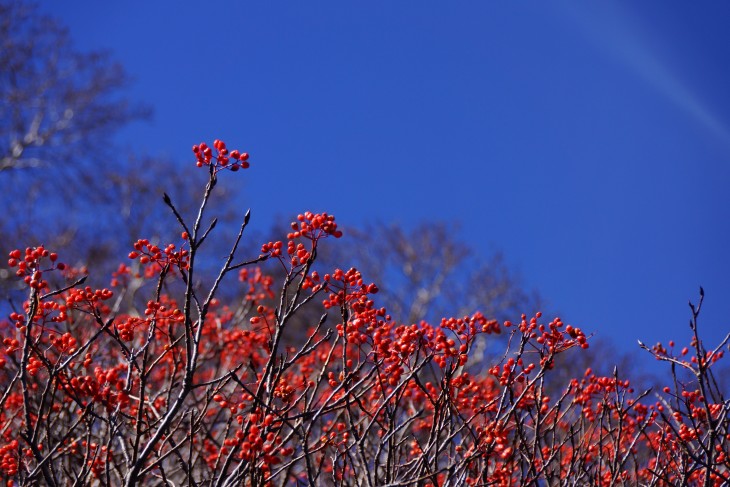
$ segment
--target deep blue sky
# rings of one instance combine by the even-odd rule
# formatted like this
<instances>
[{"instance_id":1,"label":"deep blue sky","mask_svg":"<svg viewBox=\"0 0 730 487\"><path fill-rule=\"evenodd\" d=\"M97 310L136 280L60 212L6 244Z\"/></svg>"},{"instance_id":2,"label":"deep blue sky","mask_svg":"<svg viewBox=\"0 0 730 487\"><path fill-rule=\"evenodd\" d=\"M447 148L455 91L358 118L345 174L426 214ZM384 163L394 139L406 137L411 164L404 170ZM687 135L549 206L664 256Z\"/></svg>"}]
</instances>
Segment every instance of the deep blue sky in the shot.
<instances>
[{"instance_id":1,"label":"deep blue sky","mask_svg":"<svg viewBox=\"0 0 730 487\"><path fill-rule=\"evenodd\" d=\"M155 107L155 121L126 129L121 140L145 151L167 155L182 164L191 162L190 144L219 137L252 153L253 168L240 179L245 200L260 223L308 209L333 213L344 226L370 221L414 222L433 219L462 222L461 238L484 253L500 247L530 287L536 287L569 322L615 340L623 349L634 350L637 337L650 344L663 340L689 341L687 299L696 299L699 284L707 291L703 333L715 341L730 329L730 34L730 2L647 1L643 2L434 2L430 1L204 2L158 0L117 2L80 1L48 2L43 7L68 25L79 49L110 48L136 80L130 95Z\"/></svg>"}]
</instances>

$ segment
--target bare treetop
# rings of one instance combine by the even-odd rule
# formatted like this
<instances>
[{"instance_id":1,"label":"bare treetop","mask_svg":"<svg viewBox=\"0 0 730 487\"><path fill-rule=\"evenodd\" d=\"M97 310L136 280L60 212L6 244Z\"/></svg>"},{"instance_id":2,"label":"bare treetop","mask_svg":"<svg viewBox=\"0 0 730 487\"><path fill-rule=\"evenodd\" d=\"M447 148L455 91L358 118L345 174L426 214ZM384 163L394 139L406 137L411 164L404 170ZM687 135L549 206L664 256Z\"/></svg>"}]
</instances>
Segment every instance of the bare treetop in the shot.
<instances>
[{"instance_id":1,"label":"bare treetop","mask_svg":"<svg viewBox=\"0 0 730 487\"><path fill-rule=\"evenodd\" d=\"M53 164L67 164L95 147L100 147L116 129L132 120L146 115L146 110L132 105L118 93L130 81L120 64L113 62L107 52L81 52L75 50L66 29L49 16L43 15L35 4L12 0L0 0L0 171L47 166Z\"/></svg>"}]
</instances>

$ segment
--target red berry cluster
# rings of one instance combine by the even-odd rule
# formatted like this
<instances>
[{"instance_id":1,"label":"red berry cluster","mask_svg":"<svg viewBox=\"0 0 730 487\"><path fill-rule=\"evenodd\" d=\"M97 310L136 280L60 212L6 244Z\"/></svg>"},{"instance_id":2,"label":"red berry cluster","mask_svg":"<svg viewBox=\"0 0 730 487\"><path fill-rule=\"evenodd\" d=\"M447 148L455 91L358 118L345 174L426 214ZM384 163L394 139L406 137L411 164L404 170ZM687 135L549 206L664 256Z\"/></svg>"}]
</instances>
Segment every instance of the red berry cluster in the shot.
<instances>
[{"instance_id":1,"label":"red berry cluster","mask_svg":"<svg viewBox=\"0 0 730 487\"><path fill-rule=\"evenodd\" d=\"M543 347L540 351L542 357L541 364L552 368L552 357L555 353L559 353L576 346L585 349L589 348L586 335L581 329L570 325L565 326L559 318L555 318L549 325L539 324L537 320L543 315L539 312L528 322L525 314L522 315L522 320L519 326L519 330L526 336L535 340L535 343ZM505 326L509 327L512 324L506 321Z\"/></svg>"},{"instance_id":2,"label":"red berry cluster","mask_svg":"<svg viewBox=\"0 0 730 487\"><path fill-rule=\"evenodd\" d=\"M237 422L243 426L235 435L235 440L229 441L229 445L238 444L241 450L238 457L253 462L257 457L264 461L260 463L259 468L264 471L268 471L270 467L281 462L280 455L292 454L288 448L279 448L282 438L279 433L281 426L276 420L276 416L272 414L265 415L259 410L255 410L247 416L248 422L241 414L237 418Z\"/></svg>"},{"instance_id":3,"label":"red berry cluster","mask_svg":"<svg viewBox=\"0 0 730 487\"><path fill-rule=\"evenodd\" d=\"M262 254L267 254L273 257L277 257L281 256L281 251L283 247L283 241L277 241L275 242L270 242L263 244L261 250Z\"/></svg>"},{"instance_id":4,"label":"red berry cluster","mask_svg":"<svg viewBox=\"0 0 730 487\"><path fill-rule=\"evenodd\" d=\"M10 354L15 351L19 349L20 349L20 342L16 339L8 337L7 337L3 339L3 345L5 346L5 350L4 350L6 354Z\"/></svg>"},{"instance_id":5,"label":"red berry cluster","mask_svg":"<svg viewBox=\"0 0 730 487\"><path fill-rule=\"evenodd\" d=\"M303 237L312 240L316 240L321 237L327 235L331 235L338 239L342 236L342 232L338 230L335 221L335 217L326 213L314 214L311 212L307 212L300 214L297 217L298 222L292 222L291 227L293 231L287 235L288 240Z\"/></svg>"},{"instance_id":6,"label":"red berry cluster","mask_svg":"<svg viewBox=\"0 0 730 487\"><path fill-rule=\"evenodd\" d=\"M70 290L66 299L66 303L67 307L77 306L81 303L88 306L97 306L100 302L108 300L112 298L114 293L110 290L106 288L102 289L93 289L89 286L82 288L77 288Z\"/></svg>"},{"instance_id":7,"label":"red berry cluster","mask_svg":"<svg viewBox=\"0 0 730 487\"><path fill-rule=\"evenodd\" d=\"M243 268L239 273L239 280L246 284L245 293L245 301L251 302L255 302L274 297L273 288L274 282L273 278L269 275L264 274L258 266L251 269Z\"/></svg>"},{"instance_id":8,"label":"red berry cluster","mask_svg":"<svg viewBox=\"0 0 730 487\"><path fill-rule=\"evenodd\" d=\"M20 443L16 440L14 440L9 443L0 447L0 469L7 475L11 477L17 475L19 464L17 451Z\"/></svg>"},{"instance_id":9,"label":"red berry cluster","mask_svg":"<svg viewBox=\"0 0 730 487\"><path fill-rule=\"evenodd\" d=\"M110 285L113 287L116 287L122 285L128 285L130 278L132 274L130 267L122 263L118 266L117 270L112 273L112 277Z\"/></svg>"},{"instance_id":10,"label":"red berry cluster","mask_svg":"<svg viewBox=\"0 0 730 487\"><path fill-rule=\"evenodd\" d=\"M294 394L295 390L288 382L281 378L273 393L274 397L280 398L284 403L289 403L292 398Z\"/></svg>"},{"instance_id":11,"label":"red berry cluster","mask_svg":"<svg viewBox=\"0 0 730 487\"><path fill-rule=\"evenodd\" d=\"M135 250L129 253L128 257L131 259L138 259L143 266L152 263L158 263L160 270L168 265L174 266L184 270L188 268L189 252L187 249L183 249L177 250L175 244L169 244L163 249L156 245L150 243L149 239L140 239L134 245Z\"/></svg>"},{"instance_id":12,"label":"red berry cluster","mask_svg":"<svg viewBox=\"0 0 730 487\"><path fill-rule=\"evenodd\" d=\"M148 325L149 321L138 317L129 317L129 318L115 325L119 335L120 339L127 342L132 341L134 337L134 332L136 328L142 325Z\"/></svg>"},{"instance_id":13,"label":"red berry cluster","mask_svg":"<svg viewBox=\"0 0 730 487\"><path fill-rule=\"evenodd\" d=\"M24 255L18 248L9 253L8 265L12 268L17 267L16 275L24 278L25 283L34 289L40 290L48 287L48 282L42 279L44 269L41 269L41 260L47 257L50 261L50 266L45 271L54 269L65 270L65 265L57 261L58 255L47 250L42 245L37 247L26 247Z\"/></svg>"},{"instance_id":14,"label":"red berry cluster","mask_svg":"<svg viewBox=\"0 0 730 487\"><path fill-rule=\"evenodd\" d=\"M342 231L338 230L334 216L326 213L316 214L309 212L297 215L297 220L291 223L292 231L287 234L287 252L290 264L292 268L305 265L312 257L318 243L319 239L331 236L339 239L342 235ZM262 254L279 258L283 263L283 241L263 243L261 250ZM311 244L295 241L299 238L309 240ZM314 287L310 279L306 287Z\"/></svg>"},{"instance_id":15,"label":"red berry cluster","mask_svg":"<svg viewBox=\"0 0 730 487\"><path fill-rule=\"evenodd\" d=\"M55 337L51 338L51 344L57 349L61 352L72 354L76 352L77 339L67 332L59 337Z\"/></svg>"},{"instance_id":16,"label":"red berry cluster","mask_svg":"<svg viewBox=\"0 0 730 487\"><path fill-rule=\"evenodd\" d=\"M376 294L379 290L375 283L365 284L361 274L357 269L352 268L345 272L341 269L337 269L331 274L326 274L323 278L327 285L327 290L331 291L327 299L322 302L325 309L342 306L347 303L352 303L369 294Z\"/></svg>"},{"instance_id":17,"label":"red berry cluster","mask_svg":"<svg viewBox=\"0 0 730 487\"><path fill-rule=\"evenodd\" d=\"M240 169L246 169L250 167L248 160L250 154L237 150L229 151L223 141L216 139L213 144L216 154L213 153L213 149L204 142L193 146L192 150L197 159L196 165L199 167L208 166L213 166L215 172L226 169L236 172Z\"/></svg>"},{"instance_id":18,"label":"red berry cluster","mask_svg":"<svg viewBox=\"0 0 730 487\"><path fill-rule=\"evenodd\" d=\"M43 362L38 358L34 356L29 356L27 366L27 371L30 376L35 376L41 368L43 366Z\"/></svg>"},{"instance_id":19,"label":"red berry cluster","mask_svg":"<svg viewBox=\"0 0 730 487\"><path fill-rule=\"evenodd\" d=\"M82 400L81 403L86 404L86 400L95 403L100 403L109 411L113 410L118 404L127 405L129 401L129 397L123 389L125 381L119 378L117 370L113 368L108 370L98 366L94 368L93 374L74 376L70 378L64 374L59 374L59 385L77 398Z\"/></svg>"}]
</instances>

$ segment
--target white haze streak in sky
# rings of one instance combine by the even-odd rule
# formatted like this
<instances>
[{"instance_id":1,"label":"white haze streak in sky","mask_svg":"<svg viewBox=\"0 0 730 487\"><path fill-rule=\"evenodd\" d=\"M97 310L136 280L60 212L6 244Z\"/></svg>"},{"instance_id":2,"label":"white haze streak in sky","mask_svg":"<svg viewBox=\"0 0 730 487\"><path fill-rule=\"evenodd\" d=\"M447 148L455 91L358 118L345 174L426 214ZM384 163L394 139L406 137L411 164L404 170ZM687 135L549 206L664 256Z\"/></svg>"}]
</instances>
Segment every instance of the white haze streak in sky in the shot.
<instances>
[{"instance_id":1,"label":"white haze streak in sky","mask_svg":"<svg viewBox=\"0 0 730 487\"><path fill-rule=\"evenodd\" d=\"M717 117L706 103L678 75L665 65L640 35L640 29L631 24L630 12L622 11L618 3L611 3L612 10L605 9L599 12L576 11L576 3L567 8L589 39L606 52L625 64L648 84L653 87L698 123L707 129L730 148L730 130L723 120ZM592 4L596 5L610 5L608 4Z\"/></svg>"}]
</instances>

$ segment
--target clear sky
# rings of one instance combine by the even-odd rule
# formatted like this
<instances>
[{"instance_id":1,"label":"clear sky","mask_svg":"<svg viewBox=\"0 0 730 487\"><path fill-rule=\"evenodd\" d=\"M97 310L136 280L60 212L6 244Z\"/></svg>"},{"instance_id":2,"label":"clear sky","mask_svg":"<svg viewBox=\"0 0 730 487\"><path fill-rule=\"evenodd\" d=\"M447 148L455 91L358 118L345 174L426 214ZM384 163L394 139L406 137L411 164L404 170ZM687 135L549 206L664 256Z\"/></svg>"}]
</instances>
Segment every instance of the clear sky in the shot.
<instances>
[{"instance_id":1,"label":"clear sky","mask_svg":"<svg viewBox=\"0 0 730 487\"><path fill-rule=\"evenodd\" d=\"M702 334L718 341L730 327L730 2L643 1L639 2L355 1L205 2L156 0L115 2L84 1L46 2L43 8L67 24L79 49L110 48L136 80L130 96L154 106L154 121L124 130L122 142L190 164L190 144L218 138L252 153L252 169L240 179L245 202L260 224L308 209L334 213L343 226L371 221L412 223L432 219L462 222L462 238L478 250L503 249L510 264L571 323L616 341L623 350L635 350L637 337L648 343L689 340L687 299L696 300L699 284L707 291Z\"/></svg>"}]
</instances>

